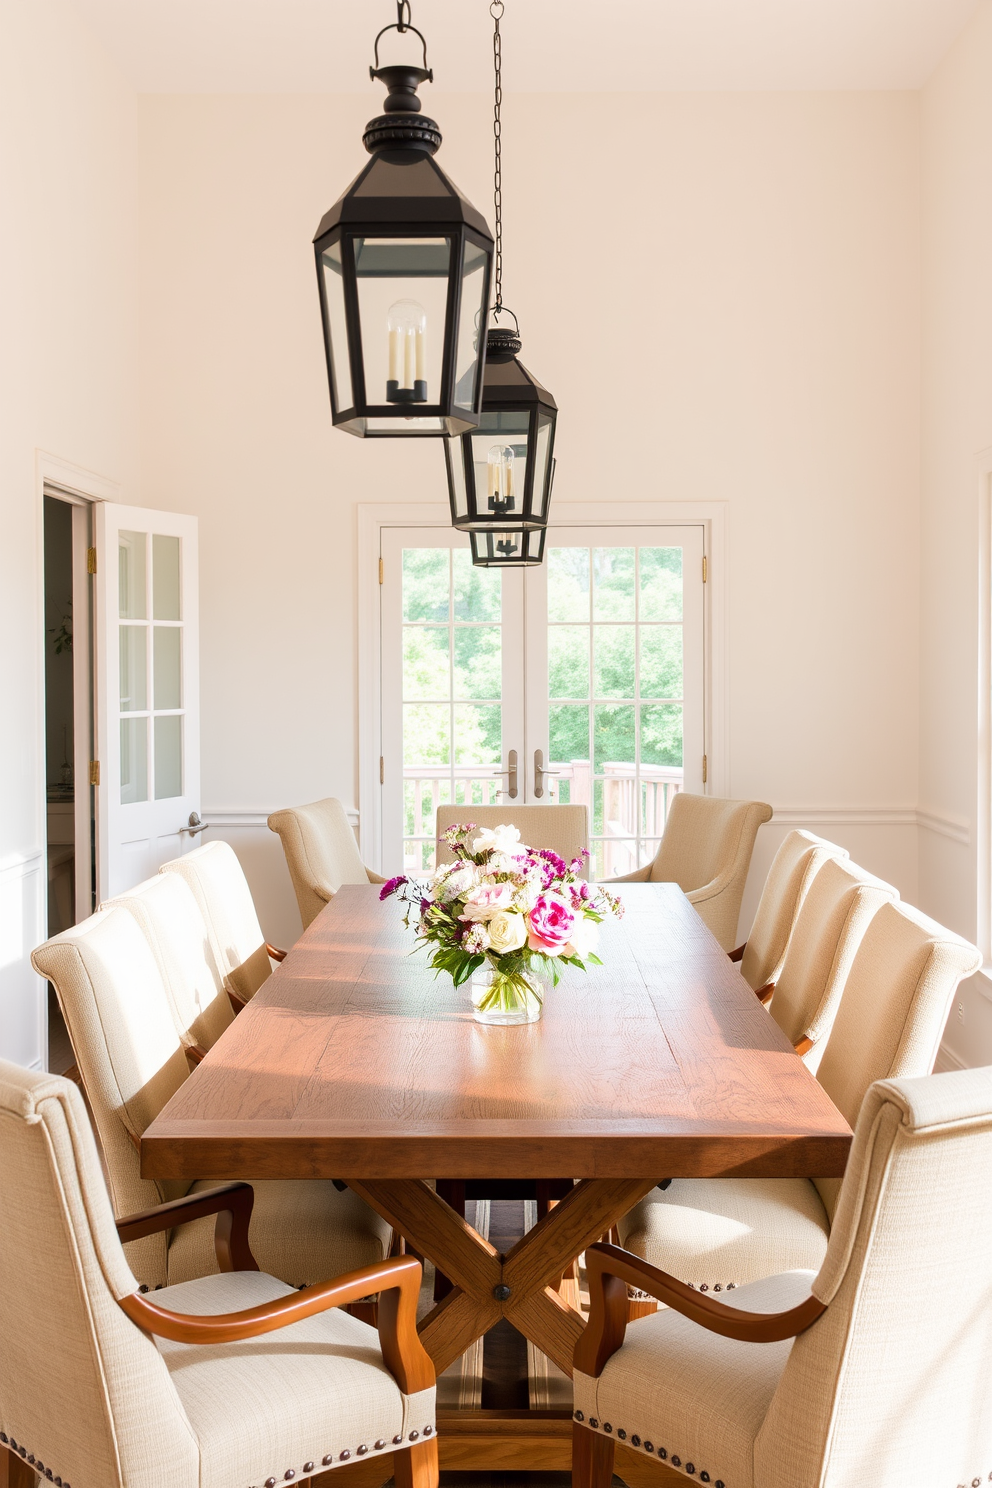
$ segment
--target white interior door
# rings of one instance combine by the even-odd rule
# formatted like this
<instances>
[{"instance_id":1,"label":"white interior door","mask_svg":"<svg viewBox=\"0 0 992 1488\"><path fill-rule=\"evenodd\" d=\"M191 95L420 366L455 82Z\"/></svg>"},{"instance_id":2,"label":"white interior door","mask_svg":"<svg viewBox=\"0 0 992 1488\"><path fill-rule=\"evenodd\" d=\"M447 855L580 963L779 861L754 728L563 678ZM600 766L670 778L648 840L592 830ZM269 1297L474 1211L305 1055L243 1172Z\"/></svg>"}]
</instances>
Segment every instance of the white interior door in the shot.
<instances>
[{"instance_id":1,"label":"white interior door","mask_svg":"<svg viewBox=\"0 0 992 1488\"><path fill-rule=\"evenodd\" d=\"M98 897L103 900L136 884L179 853L192 840L181 832L200 803L197 524L195 517L99 502L95 509L96 573L95 577L96 737L99 767L97 794L97 857Z\"/></svg>"}]
</instances>

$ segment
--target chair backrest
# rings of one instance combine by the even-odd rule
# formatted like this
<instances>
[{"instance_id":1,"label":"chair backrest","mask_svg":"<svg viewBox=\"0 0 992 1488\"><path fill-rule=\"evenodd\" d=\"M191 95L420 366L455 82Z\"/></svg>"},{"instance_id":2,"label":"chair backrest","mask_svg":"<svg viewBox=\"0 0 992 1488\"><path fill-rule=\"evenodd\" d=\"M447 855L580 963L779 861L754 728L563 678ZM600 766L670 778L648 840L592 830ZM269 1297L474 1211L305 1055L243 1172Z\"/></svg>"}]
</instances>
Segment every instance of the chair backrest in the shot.
<instances>
[{"instance_id":1,"label":"chair backrest","mask_svg":"<svg viewBox=\"0 0 992 1488\"><path fill-rule=\"evenodd\" d=\"M781 972L793 926L815 876L829 858L847 858L848 851L804 830L793 830L786 835L770 865L740 965L741 973L755 991L777 980Z\"/></svg>"},{"instance_id":2,"label":"chair backrest","mask_svg":"<svg viewBox=\"0 0 992 1488\"><path fill-rule=\"evenodd\" d=\"M992 1469L992 1183L992 1069L976 1069L873 1085L864 1101L824 1263L813 1284L813 1293L829 1306L823 1316L795 1341L756 1442L754 1482L764 1488L794 1488L798 1483L841 1488L870 1481L874 1488L940 1488L989 1481Z\"/></svg>"},{"instance_id":3,"label":"chair backrest","mask_svg":"<svg viewBox=\"0 0 992 1488\"><path fill-rule=\"evenodd\" d=\"M179 875L169 874L159 875L104 903L103 908L119 906L133 916L155 954L169 997L175 1028L183 1043L209 1049L232 1022L234 1013L210 944L208 929L190 887Z\"/></svg>"},{"instance_id":4,"label":"chair backrest","mask_svg":"<svg viewBox=\"0 0 992 1488\"><path fill-rule=\"evenodd\" d=\"M305 929L344 883L369 883L368 875L362 862L355 836L341 802L334 797L316 802L278 811L268 817L268 827L280 836Z\"/></svg>"},{"instance_id":5,"label":"chair backrest","mask_svg":"<svg viewBox=\"0 0 992 1488\"><path fill-rule=\"evenodd\" d=\"M975 947L910 906L889 902L880 907L866 930L853 961L816 1077L852 1127L868 1090L875 1080L910 1078L931 1073L951 1001L960 980L978 970L983 960ZM833 1216L841 1180L823 1179L815 1180L828 1213Z\"/></svg>"},{"instance_id":6,"label":"chair backrest","mask_svg":"<svg viewBox=\"0 0 992 1488\"><path fill-rule=\"evenodd\" d=\"M806 1037L819 1046L830 1032L854 957L871 920L883 904L898 899L897 889L845 860L825 860L811 884L796 921L770 1007L774 1019L794 1044Z\"/></svg>"},{"instance_id":7,"label":"chair backrest","mask_svg":"<svg viewBox=\"0 0 992 1488\"><path fill-rule=\"evenodd\" d=\"M139 1287L119 1244L83 1101L70 1081L0 1063L0 1428L27 1451L44 1477L80 1488L162 1488L196 1488L200 1481L197 1441L154 1341L131 1322L116 1303Z\"/></svg>"},{"instance_id":8,"label":"chair backrest","mask_svg":"<svg viewBox=\"0 0 992 1488\"><path fill-rule=\"evenodd\" d=\"M269 976L272 968L248 883L236 853L226 841L214 840L162 866L160 874L174 874L184 880L193 894L206 925L214 960L226 985L246 1002Z\"/></svg>"},{"instance_id":9,"label":"chair backrest","mask_svg":"<svg viewBox=\"0 0 992 1488\"><path fill-rule=\"evenodd\" d=\"M696 903L697 910L721 944L729 951L736 942L737 922L758 826L772 818L772 807L764 802L731 800L679 792L670 805L664 834L657 854L650 868L649 881L675 881L687 894L709 886L713 903Z\"/></svg>"},{"instance_id":10,"label":"chair backrest","mask_svg":"<svg viewBox=\"0 0 992 1488\"><path fill-rule=\"evenodd\" d=\"M519 806L512 802L501 805L439 805L436 812L437 865L453 861L453 855L441 835L451 826L473 822L482 829L505 825L515 826L520 832L522 842L535 849L549 848L568 862L589 848L588 806L584 805L559 804Z\"/></svg>"},{"instance_id":11,"label":"chair backrest","mask_svg":"<svg viewBox=\"0 0 992 1488\"><path fill-rule=\"evenodd\" d=\"M102 910L34 950L31 960L36 970L54 984L103 1149L115 1212L122 1216L183 1195L190 1185L178 1181L142 1179L135 1142L189 1075L187 1059L172 1016L168 992L153 951L132 915L119 906ZM145 1284L156 1285L166 1282L166 1233L129 1243L128 1260Z\"/></svg>"}]
</instances>

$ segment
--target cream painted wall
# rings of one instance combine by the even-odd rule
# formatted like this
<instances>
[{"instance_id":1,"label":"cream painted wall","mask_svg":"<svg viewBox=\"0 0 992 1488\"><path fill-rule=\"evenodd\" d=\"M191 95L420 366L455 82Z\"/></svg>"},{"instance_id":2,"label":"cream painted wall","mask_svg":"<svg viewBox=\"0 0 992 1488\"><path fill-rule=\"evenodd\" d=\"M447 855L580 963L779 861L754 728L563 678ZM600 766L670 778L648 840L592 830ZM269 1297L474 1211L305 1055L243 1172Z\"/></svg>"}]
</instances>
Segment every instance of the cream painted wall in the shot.
<instances>
[{"instance_id":1,"label":"cream painted wall","mask_svg":"<svg viewBox=\"0 0 992 1488\"><path fill-rule=\"evenodd\" d=\"M924 203L924 390L922 516L920 800L925 809L960 819L968 841L956 841L924 829L920 835L920 891L922 908L971 938L979 938L979 768L989 769L979 741L979 594L978 571L980 483L975 462L978 452L992 445L992 85L992 4L985 0L924 91L922 112ZM992 1063L992 981L980 975L962 990L948 1026L945 1047L963 1064ZM990 945L981 946L988 961Z\"/></svg>"},{"instance_id":2,"label":"cream painted wall","mask_svg":"<svg viewBox=\"0 0 992 1488\"><path fill-rule=\"evenodd\" d=\"M30 968L27 955L43 935L47 876L44 859L45 784L43 735L41 498L36 483L36 449L131 486L136 476L136 370L134 333L136 100L69 4L54 0L0 5L0 178L3 182L3 229L0 233L0 626L0 698L4 699L0 735L0 1054L25 1065L41 1065L46 1056L43 987Z\"/></svg>"},{"instance_id":3,"label":"cream painted wall","mask_svg":"<svg viewBox=\"0 0 992 1488\"><path fill-rule=\"evenodd\" d=\"M828 808L831 832L912 899L916 890L919 375L919 133L918 94L609 95L581 104L565 97L510 96L504 109L506 299L521 316L525 356L560 401L558 497L728 501L730 518L730 790L795 809L816 828ZM203 808L255 812L328 794L356 801L356 502L443 497L442 451L431 443L359 442L330 427L310 244L316 222L362 163L361 128L379 104L373 89L367 97L149 96L140 99L143 500L199 515L203 567ZM429 100L446 136L440 162L479 207L490 211L490 100L449 94ZM286 884L274 839L245 826L253 841L255 886L271 906L266 933L288 937ZM754 871L762 873L781 834L765 829Z\"/></svg>"}]
</instances>

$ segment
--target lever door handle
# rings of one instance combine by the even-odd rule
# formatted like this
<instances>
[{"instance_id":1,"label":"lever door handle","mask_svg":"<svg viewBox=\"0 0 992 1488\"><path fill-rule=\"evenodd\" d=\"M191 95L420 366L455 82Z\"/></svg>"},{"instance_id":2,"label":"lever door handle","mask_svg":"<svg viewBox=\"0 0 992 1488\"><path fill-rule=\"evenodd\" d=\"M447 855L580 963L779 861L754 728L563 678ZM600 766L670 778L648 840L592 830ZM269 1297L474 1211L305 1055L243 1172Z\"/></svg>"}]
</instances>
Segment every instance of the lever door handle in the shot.
<instances>
[{"instance_id":1,"label":"lever door handle","mask_svg":"<svg viewBox=\"0 0 992 1488\"><path fill-rule=\"evenodd\" d=\"M179 835L189 834L192 838L208 829L209 824L202 823L198 813L194 811L189 814L188 825L179 829Z\"/></svg>"},{"instance_id":2,"label":"lever door handle","mask_svg":"<svg viewBox=\"0 0 992 1488\"><path fill-rule=\"evenodd\" d=\"M518 758L516 749L510 749L507 756L508 766L507 770L492 772L498 776L507 778L507 786L505 794L511 799L515 799L518 793L517 776L517 764Z\"/></svg>"},{"instance_id":3,"label":"lever door handle","mask_svg":"<svg viewBox=\"0 0 992 1488\"><path fill-rule=\"evenodd\" d=\"M534 796L539 799L544 795L544 782L546 777L560 775L560 771L547 770L544 766L544 757L542 749L536 749L534 756Z\"/></svg>"}]
</instances>

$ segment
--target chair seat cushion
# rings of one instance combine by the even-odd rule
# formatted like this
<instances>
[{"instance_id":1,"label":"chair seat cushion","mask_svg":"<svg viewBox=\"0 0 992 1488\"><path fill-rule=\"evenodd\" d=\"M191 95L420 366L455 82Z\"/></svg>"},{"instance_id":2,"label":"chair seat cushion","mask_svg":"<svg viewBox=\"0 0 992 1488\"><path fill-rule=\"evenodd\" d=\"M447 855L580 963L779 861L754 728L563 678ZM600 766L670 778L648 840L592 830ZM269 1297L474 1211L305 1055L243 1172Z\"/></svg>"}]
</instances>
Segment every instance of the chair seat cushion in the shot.
<instances>
[{"instance_id":1,"label":"chair seat cushion","mask_svg":"<svg viewBox=\"0 0 992 1488\"><path fill-rule=\"evenodd\" d=\"M806 1179L674 1179L666 1190L655 1189L621 1220L618 1227L623 1246L659 1268L694 1286L723 1290L796 1268L818 1270L826 1251L830 1224L815 1185Z\"/></svg>"},{"instance_id":2,"label":"chair seat cushion","mask_svg":"<svg viewBox=\"0 0 992 1488\"><path fill-rule=\"evenodd\" d=\"M292 1286L317 1284L349 1271L380 1262L388 1255L391 1233L388 1223L350 1190L338 1191L330 1180L264 1180L253 1183L255 1200L248 1239L259 1268ZM214 1249L214 1219L210 1217L174 1229L168 1251L169 1283L174 1284L218 1272ZM216 1181L200 1180L191 1187L194 1192L217 1187Z\"/></svg>"},{"instance_id":3,"label":"chair seat cushion","mask_svg":"<svg viewBox=\"0 0 992 1488\"><path fill-rule=\"evenodd\" d=\"M200 1450L200 1482L212 1488L262 1488L268 1478L307 1477L306 1464L314 1463L320 1472L327 1455L336 1465L393 1450L393 1438L435 1429L433 1389L405 1397L382 1362L376 1330L338 1309L331 1310L257 1338L215 1347L156 1340ZM292 1288L263 1273L238 1272L206 1277L156 1292L155 1303L173 1311L202 1314L237 1312L292 1293Z\"/></svg>"},{"instance_id":4,"label":"chair seat cushion","mask_svg":"<svg viewBox=\"0 0 992 1488\"><path fill-rule=\"evenodd\" d=\"M773 1344L744 1343L718 1336L667 1308L629 1324L622 1348L608 1361L599 1379L574 1373L574 1410L582 1412L585 1425L714 1488L752 1488L754 1445L791 1350L792 1339ZM806 1299L815 1273L803 1271L767 1278L730 1294L727 1303L754 1312L785 1311Z\"/></svg>"}]
</instances>

